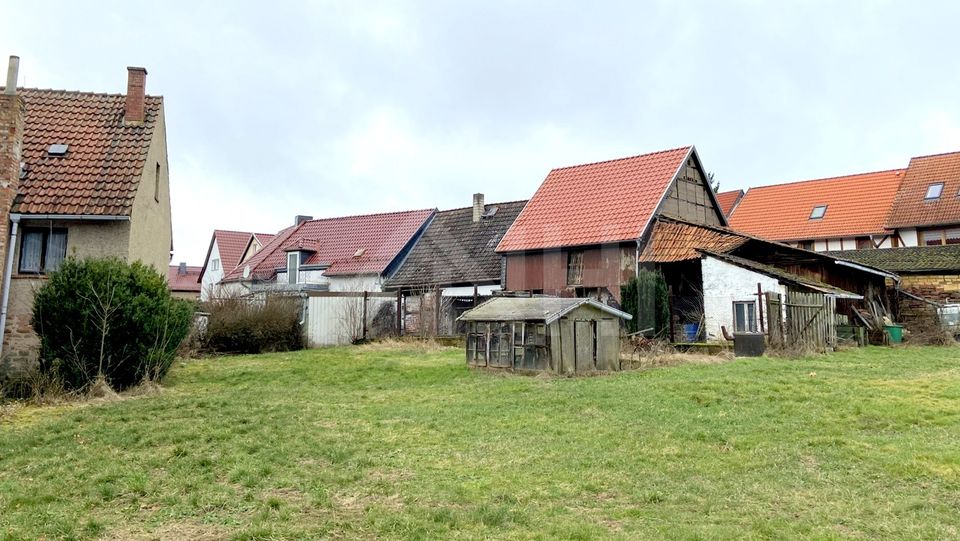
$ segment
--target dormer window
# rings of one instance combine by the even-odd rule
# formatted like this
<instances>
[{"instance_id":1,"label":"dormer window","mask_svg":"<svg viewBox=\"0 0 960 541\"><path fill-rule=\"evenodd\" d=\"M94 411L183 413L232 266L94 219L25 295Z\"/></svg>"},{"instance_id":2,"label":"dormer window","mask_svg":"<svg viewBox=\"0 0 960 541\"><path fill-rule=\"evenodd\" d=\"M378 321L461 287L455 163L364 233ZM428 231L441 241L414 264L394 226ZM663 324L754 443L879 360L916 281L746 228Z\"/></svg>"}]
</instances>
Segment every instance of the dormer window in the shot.
<instances>
[{"instance_id":1,"label":"dormer window","mask_svg":"<svg viewBox=\"0 0 960 541\"><path fill-rule=\"evenodd\" d=\"M942 182L940 183L931 184L928 188L925 196L925 200L935 200L940 198L943 190L944 185Z\"/></svg>"},{"instance_id":2,"label":"dormer window","mask_svg":"<svg viewBox=\"0 0 960 541\"><path fill-rule=\"evenodd\" d=\"M820 205L814 207L810 215L809 219L813 220L818 219L822 219L824 216L828 205Z\"/></svg>"},{"instance_id":3,"label":"dormer window","mask_svg":"<svg viewBox=\"0 0 960 541\"><path fill-rule=\"evenodd\" d=\"M366 248L359 248L355 253L353 257L356 258L362 257L365 253L366 252Z\"/></svg>"}]
</instances>

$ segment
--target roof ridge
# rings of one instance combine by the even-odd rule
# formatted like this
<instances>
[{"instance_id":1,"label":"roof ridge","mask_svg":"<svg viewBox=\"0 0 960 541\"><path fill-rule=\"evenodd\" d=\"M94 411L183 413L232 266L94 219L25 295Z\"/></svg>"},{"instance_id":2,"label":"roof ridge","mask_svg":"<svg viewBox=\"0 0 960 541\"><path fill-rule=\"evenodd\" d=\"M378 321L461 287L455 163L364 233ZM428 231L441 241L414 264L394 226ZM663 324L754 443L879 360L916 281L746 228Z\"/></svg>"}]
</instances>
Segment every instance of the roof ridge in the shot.
<instances>
[{"instance_id":1,"label":"roof ridge","mask_svg":"<svg viewBox=\"0 0 960 541\"><path fill-rule=\"evenodd\" d=\"M428 208L424 209L419 209L399 211L380 212L363 214L341 216L322 218L318 218L306 221L300 224L300 226L309 223L346 219L351 218L360 218L391 215L410 214L424 212L437 211L437 208Z\"/></svg>"},{"instance_id":2,"label":"roof ridge","mask_svg":"<svg viewBox=\"0 0 960 541\"><path fill-rule=\"evenodd\" d=\"M758 186L748 187L747 192L754 190L758 190L768 188L775 188L800 184L830 181L862 176L896 172L906 172L907 168L895 168L861 173L857 173L827 177L794 181Z\"/></svg>"},{"instance_id":3,"label":"roof ridge","mask_svg":"<svg viewBox=\"0 0 960 541\"><path fill-rule=\"evenodd\" d=\"M949 155L960 154L960 151L951 151L947 152L937 153L931 154L911 157L910 160L911 161L918 159L923 159L927 158L940 157Z\"/></svg>"},{"instance_id":4,"label":"roof ridge","mask_svg":"<svg viewBox=\"0 0 960 541\"><path fill-rule=\"evenodd\" d=\"M516 203L525 203L529 201L529 199L521 199L519 200L506 201L496 202L484 203L485 206L496 205L504 205ZM469 206L459 207L441 210L438 210L438 212L450 212L460 210L471 209L473 205Z\"/></svg>"},{"instance_id":5,"label":"roof ridge","mask_svg":"<svg viewBox=\"0 0 960 541\"><path fill-rule=\"evenodd\" d=\"M125 93L98 92L92 91L74 90L50 88L26 87L20 87L18 86L16 91L39 92L65 94L70 94L87 96L108 97L126 97ZM145 94L145 98L162 98L164 95L157 95ZM0 85L0 90L5 90L4 86Z\"/></svg>"},{"instance_id":6,"label":"roof ridge","mask_svg":"<svg viewBox=\"0 0 960 541\"><path fill-rule=\"evenodd\" d=\"M651 156L684 150L688 151L694 146L692 145L685 146L657 151L636 155L618 158L585 163L555 168L550 171L557 171L575 168L616 162Z\"/></svg>"}]
</instances>

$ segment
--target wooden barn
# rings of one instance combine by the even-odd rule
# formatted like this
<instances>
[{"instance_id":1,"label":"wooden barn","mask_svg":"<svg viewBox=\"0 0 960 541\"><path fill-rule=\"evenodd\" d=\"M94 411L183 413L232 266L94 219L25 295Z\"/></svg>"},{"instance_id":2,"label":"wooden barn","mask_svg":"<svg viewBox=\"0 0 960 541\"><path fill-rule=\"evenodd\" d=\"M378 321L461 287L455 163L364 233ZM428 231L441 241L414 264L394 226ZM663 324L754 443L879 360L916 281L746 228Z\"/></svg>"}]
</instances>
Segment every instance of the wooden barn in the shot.
<instances>
[{"instance_id":1,"label":"wooden barn","mask_svg":"<svg viewBox=\"0 0 960 541\"><path fill-rule=\"evenodd\" d=\"M619 370L621 322L633 316L589 298L525 297L496 297L462 314L459 320L466 323L466 358L469 365L504 369L544 371L566 374Z\"/></svg>"}]
</instances>

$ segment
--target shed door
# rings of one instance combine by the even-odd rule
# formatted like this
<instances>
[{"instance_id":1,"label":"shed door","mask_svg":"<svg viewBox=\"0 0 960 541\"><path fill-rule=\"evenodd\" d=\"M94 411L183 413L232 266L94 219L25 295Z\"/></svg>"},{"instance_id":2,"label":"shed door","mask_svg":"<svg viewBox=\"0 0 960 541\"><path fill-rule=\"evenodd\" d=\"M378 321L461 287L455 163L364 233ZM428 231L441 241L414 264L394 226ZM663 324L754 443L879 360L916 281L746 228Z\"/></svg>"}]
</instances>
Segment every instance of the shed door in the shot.
<instances>
[{"instance_id":1,"label":"shed door","mask_svg":"<svg viewBox=\"0 0 960 541\"><path fill-rule=\"evenodd\" d=\"M596 369L597 336L596 329L596 321L582 320L575 320L574 325L575 359L575 371L580 372L591 371Z\"/></svg>"}]
</instances>

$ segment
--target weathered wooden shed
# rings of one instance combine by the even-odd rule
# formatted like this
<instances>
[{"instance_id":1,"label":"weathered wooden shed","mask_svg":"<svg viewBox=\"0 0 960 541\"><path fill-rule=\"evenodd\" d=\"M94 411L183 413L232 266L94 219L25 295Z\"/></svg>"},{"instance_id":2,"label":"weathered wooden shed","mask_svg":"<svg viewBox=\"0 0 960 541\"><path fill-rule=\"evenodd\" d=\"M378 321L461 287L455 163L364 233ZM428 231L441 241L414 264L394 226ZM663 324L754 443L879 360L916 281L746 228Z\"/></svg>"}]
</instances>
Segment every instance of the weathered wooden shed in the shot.
<instances>
[{"instance_id":1,"label":"weathered wooden shed","mask_svg":"<svg viewBox=\"0 0 960 541\"><path fill-rule=\"evenodd\" d=\"M621 321L633 316L589 298L521 297L496 297L463 314L458 320L466 322L466 356L468 365L507 369L548 371L563 374L583 373L601 370L620 370L619 360Z\"/></svg>"}]
</instances>

